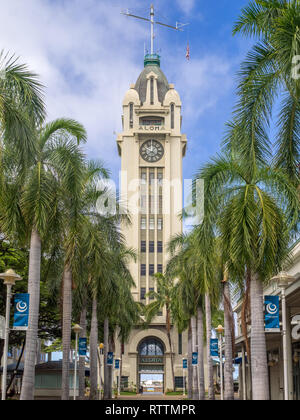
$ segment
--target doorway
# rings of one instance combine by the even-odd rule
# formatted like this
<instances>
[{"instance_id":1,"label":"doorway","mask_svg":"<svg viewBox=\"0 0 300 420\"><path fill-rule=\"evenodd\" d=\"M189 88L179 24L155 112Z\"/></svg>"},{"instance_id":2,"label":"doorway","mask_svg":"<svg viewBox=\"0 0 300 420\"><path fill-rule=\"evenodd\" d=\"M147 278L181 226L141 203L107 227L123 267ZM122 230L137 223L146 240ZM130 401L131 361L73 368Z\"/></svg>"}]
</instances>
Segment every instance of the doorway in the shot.
<instances>
[{"instance_id":1,"label":"doorway","mask_svg":"<svg viewBox=\"0 0 300 420\"><path fill-rule=\"evenodd\" d=\"M140 374L140 382L141 392L144 394L163 394L164 388L164 375L162 374L151 374L144 373Z\"/></svg>"}]
</instances>

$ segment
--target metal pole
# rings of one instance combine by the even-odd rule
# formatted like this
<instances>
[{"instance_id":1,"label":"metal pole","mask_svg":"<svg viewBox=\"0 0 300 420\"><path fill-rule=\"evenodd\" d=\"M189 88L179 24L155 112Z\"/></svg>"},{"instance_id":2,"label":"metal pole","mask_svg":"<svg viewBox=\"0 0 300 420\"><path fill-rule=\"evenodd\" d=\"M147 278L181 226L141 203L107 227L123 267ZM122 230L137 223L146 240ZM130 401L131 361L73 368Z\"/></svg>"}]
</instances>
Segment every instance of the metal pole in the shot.
<instances>
[{"instance_id":1,"label":"metal pole","mask_svg":"<svg viewBox=\"0 0 300 420\"><path fill-rule=\"evenodd\" d=\"M74 373L73 390L73 400L76 400L76 391L77 373L77 362L78 344L78 333L76 333L75 336L75 362Z\"/></svg>"},{"instance_id":2,"label":"metal pole","mask_svg":"<svg viewBox=\"0 0 300 420\"><path fill-rule=\"evenodd\" d=\"M98 365L99 369L98 373L99 379L99 398L101 401L102 397L102 388L101 371L101 350L99 349L97 349L98 353Z\"/></svg>"},{"instance_id":3,"label":"metal pole","mask_svg":"<svg viewBox=\"0 0 300 420\"><path fill-rule=\"evenodd\" d=\"M153 4L151 4L150 13L151 29L151 55L153 55L154 51L154 8Z\"/></svg>"},{"instance_id":4,"label":"metal pole","mask_svg":"<svg viewBox=\"0 0 300 420\"><path fill-rule=\"evenodd\" d=\"M185 370L183 365L183 395L185 395Z\"/></svg>"},{"instance_id":5,"label":"metal pole","mask_svg":"<svg viewBox=\"0 0 300 420\"><path fill-rule=\"evenodd\" d=\"M2 387L2 400L5 400L6 398L7 375L7 361L8 353L9 335L10 329L9 331L10 311L11 293L12 285L8 284L7 285L7 291L6 308L5 329L4 347L3 362L3 366Z\"/></svg>"},{"instance_id":6,"label":"metal pole","mask_svg":"<svg viewBox=\"0 0 300 420\"><path fill-rule=\"evenodd\" d=\"M286 310L286 304L285 287L281 287L282 305L282 325L283 347L283 358L284 380L284 400L289 400L288 383L288 371L287 350L287 336L286 331L287 327Z\"/></svg>"},{"instance_id":7,"label":"metal pole","mask_svg":"<svg viewBox=\"0 0 300 420\"><path fill-rule=\"evenodd\" d=\"M222 334L219 334L219 342L220 360L220 381L221 395L221 399L222 401L224 397L223 396L223 363L222 346Z\"/></svg>"}]
</instances>

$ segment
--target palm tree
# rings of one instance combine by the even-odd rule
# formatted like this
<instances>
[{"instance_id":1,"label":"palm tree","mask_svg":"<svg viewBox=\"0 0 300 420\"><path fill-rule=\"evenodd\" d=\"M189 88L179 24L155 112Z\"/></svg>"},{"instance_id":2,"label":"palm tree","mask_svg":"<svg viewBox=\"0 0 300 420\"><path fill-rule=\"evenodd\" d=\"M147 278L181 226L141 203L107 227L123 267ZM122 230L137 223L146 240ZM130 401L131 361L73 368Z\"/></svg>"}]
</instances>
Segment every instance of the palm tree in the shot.
<instances>
[{"instance_id":1,"label":"palm tree","mask_svg":"<svg viewBox=\"0 0 300 420\"><path fill-rule=\"evenodd\" d=\"M293 183L299 186L299 175L298 166L300 158L299 128L300 118L300 79L297 73L300 49L300 41L298 31L300 12L300 5L298 0L270 0L266 1L256 0L251 2L242 11L234 27L233 34L239 33L247 37L256 37L257 41L247 56L241 67L239 89L238 87L239 101L236 107L234 124L230 128L231 134L235 131L235 125L244 126L244 136L236 135L234 142L230 141L230 147L234 147L246 163L250 152L256 154L256 161L263 157L254 146L253 138L260 137L267 148L268 142L265 129L268 125L274 108L275 101L280 95L282 99L276 125L277 130L275 164L277 168L283 168ZM252 164L254 159L248 160Z\"/></svg>"},{"instance_id":2,"label":"palm tree","mask_svg":"<svg viewBox=\"0 0 300 420\"><path fill-rule=\"evenodd\" d=\"M43 101L42 86L38 80L37 75L28 70L27 66L18 62L18 58L4 53L4 51L0 51L0 164L2 168L3 148L9 146L14 152L14 162L18 162L18 166L23 167L35 150L36 145L35 140L35 127L43 121L45 116L45 110Z\"/></svg>"},{"instance_id":3,"label":"palm tree","mask_svg":"<svg viewBox=\"0 0 300 420\"><path fill-rule=\"evenodd\" d=\"M157 314L165 308L166 314L166 328L170 351L172 375L173 390L175 390L174 358L172 342L171 335L172 322L171 318L172 314L172 299L174 288L174 280L170 277L161 273L157 273L153 276L156 281L156 287L157 291L150 291L147 295L151 299L153 299L153 302L149 303L146 308L146 322L150 323Z\"/></svg>"},{"instance_id":4,"label":"palm tree","mask_svg":"<svg viewBox=\"0 0 300 420\"><path fill-rule=\"evenodd\" d=\"M264 329L263 306L263 282L269 279L272 274L280 268L287 254L290 230L298 220L299 203L296 190L290 182L286 175L279 170L274 170L270 167L265 167L254 160L250 162L238 161L226 156L219 158L208 164L200 171L199 176L206 181L209 199L216 209L216 225L219 230L223 260L227 261L229 273L244 274L245 267L250 268L251 278L251 355L253 399L269 399L268 371L266 355L266 345Z\"/></svg>"},{"instance_id":5,"label":"palm tree","mask_svg":"<svg viewBox=\"0 0 300 420\"><path fill-rule=\"evenodd\" d=\"M85 131L80 124L72 120L61 119L45 125L36 131L36 153L32 155L25 170L26 176L22 186L18 174L15 178L16 189L9 179L5 186L5 202L3 206L5 210L5 219L2 224L5 231L13 232L16 225L16 220L21 220L25 230L30 236L29 274L28 289L30 296L29 324L26 336L26 349L23 380L22 385L21 399L33 399L34 385L34 372L39 311L40 287L40 272L42 240L51 230L57 214L62 190L67 191L65 180L70 176L68 172L73 158L81 159L81 155L74 145L73 139L79 142L85 139Z\"/></svg>"}]
</instances>

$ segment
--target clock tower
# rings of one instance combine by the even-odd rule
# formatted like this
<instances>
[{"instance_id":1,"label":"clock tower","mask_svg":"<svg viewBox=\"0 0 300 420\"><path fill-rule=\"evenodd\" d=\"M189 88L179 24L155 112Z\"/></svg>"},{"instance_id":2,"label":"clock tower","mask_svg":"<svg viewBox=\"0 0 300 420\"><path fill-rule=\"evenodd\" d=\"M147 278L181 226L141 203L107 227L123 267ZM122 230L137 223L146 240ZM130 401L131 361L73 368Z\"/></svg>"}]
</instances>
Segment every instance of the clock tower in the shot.
<instances>
[{"instance_id":1,"label":"clock tower","mask_svg":"<svg viewBox=\"0 0 300 420\"><path fill-rule=\"evenodd\" d=\"M146 294L152 290L156 290L155 273L164 273L168 259L167 243L173 236L182 232L182 222L179 216L182 209L183 184L182 179L182 160L185 154L187 141L186 136L181 133L181 101L179 95L160 68L160 57L155 54L145 55L144 67L135 84L131 85L123 100L122 133L117 136L118 153L121 158L121 203L129 212L132 223L121 227L122 233L126 239L128 246L134 248L138 254L137 263L131 262L130 269L136 285L132 291L135 300L147 304L151 302ZM182 380L182 358L187 352L187 344L186 333L180 334L172 326L172 350L167 339L165 309L154 320L148 330L135 328L124 347L122 358L122 380L124 385L128 382L141 386L152 374L154 379L161 378L161 390L172 388L171 351L173 354L175 374L178 388Z\"/></svg>"}]
</instances>

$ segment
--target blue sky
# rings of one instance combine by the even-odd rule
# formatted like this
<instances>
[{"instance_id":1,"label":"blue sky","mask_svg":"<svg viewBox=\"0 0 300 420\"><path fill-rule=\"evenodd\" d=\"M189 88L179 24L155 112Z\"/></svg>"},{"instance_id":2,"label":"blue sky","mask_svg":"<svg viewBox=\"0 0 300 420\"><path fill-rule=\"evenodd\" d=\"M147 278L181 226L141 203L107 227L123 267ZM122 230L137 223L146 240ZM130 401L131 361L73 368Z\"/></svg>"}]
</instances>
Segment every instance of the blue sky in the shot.
<instances>
[{"instance_id":1,"label":"blue sky","mask_svg":"<svg viewBox=\"0 0 300 420\"><path fill-rule=\"evenodd\" d=\"M120 164L115 141L116 133L121 131L122 99L130 84L135 82L143 68L144 43L149 48L150 38L149 25L145 22L126 17L120 14L122 9L128 9L132 13L148 17L151 0L12 0L0 0L1 19L0 34L0 48L15 54L33 70L38 73L46 88L45 97L49 120L62 116L75 118L85 125L89 138L85 151L90 158L102 159L111 171L113 179L117 181ZM232 35L233 24L247 0L219 0L212 2L201 0L153 0L157 19L173 25L177 22L190 23L183 33L156 26L155 49L161 54L161 66L169 82L175 84L183 103L183 131L188 137L188 150L184 163L184 178L191 178L200 166L219 151L224 131L224 123L229 120L235 99L236 72L250 45L248 41ZM187 42L189 42L191 58L189 62L185 58Z\"/></svg>"}]
</instances>

